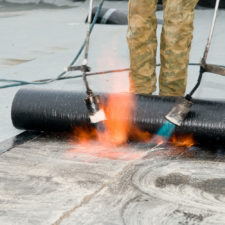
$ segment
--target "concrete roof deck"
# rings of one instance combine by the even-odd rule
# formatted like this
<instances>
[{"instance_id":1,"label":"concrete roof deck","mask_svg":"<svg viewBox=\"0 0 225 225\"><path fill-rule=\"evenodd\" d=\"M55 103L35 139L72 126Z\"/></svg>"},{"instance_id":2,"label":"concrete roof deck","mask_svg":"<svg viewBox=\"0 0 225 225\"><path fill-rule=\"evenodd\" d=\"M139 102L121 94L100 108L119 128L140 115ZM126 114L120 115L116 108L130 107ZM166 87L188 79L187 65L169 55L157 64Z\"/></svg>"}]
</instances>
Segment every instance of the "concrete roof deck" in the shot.
<instances>
[{"instance_id":1,"label":"concrete roof deck","mask_svg":"<svg viewBox=\"0 0 225 225\"><path fill-rule=\"evenodd\" d=\"M163 146L153 149L141 149L136 145L131 145L118 148L105 147L93 141L89 146L84 146L74 142L73 137L54 134L41 134L34 139L14 148L0 156L0 176L1 180L0 187L0 223L7 225L27 225L31 224L38 225L62 225L83 224L87 225L156 224L222 224L225 218L224 207L225 158L224 153L219 149L214 149L214 152L193 148L186 151L179 149L175 149L170 146Z\"/></svg>"}]
</instances>

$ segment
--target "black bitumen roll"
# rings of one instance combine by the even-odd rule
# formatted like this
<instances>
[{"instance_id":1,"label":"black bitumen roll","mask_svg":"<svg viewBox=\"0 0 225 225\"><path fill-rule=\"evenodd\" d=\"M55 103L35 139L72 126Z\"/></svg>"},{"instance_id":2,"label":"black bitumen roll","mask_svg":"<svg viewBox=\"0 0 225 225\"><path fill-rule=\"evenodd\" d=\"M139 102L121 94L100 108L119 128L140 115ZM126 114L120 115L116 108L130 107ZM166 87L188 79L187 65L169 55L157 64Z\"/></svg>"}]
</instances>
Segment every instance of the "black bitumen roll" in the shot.
<instances>
[{"instance_id":1,"label":"black bitumen roll","mask_svg":"<svg viewBox=\"0 0 225 225\"><path fill-rule=\"evenodd\" d=\"M51 90L41 89L22 89L17 92L13 102L11 113L13 125L19 129L46 131L72 131L76 126L83 125L89 125L91 126L84 100L86 96L85 93L80 93L72 91ZM225 141L225 102L219 101L194 100L192 108L182 126L176 128L175 132L179 134L193 134L195 138L203 140L211 140L221 142ZM156 132L160 128L164 121L164 117L174 105L178 97L147 96L139 95L133 95L136 102L136 106L135 113L129 118L116 118L121 121L125 119L130 120L141 129L151 132ZM107 104L108 96L107 94L99 94L103 104ZM121 100L121 95L129 95L125 93L119 94L112 94L111 97L115 98L117 102ZM118 104L118 107L122 107L126 105L126 101L124 104ZM120 108L114 110L117 111L122 109Z\"/></svg>"},{"instance_id":2,"label":"black bitumen roll","mask_svg":"<svg viewBox=\"0 0 225 225\"><path fill-rule=\"evenodd\" d=\"M199 0L198 5L209 8L214 8L216 3L216 0ZM220 3L219 8L225 8L225 0L221 0Z\"/></svg>"},{"instance_id":3,"label":"black bitumen roll","mask_svg":"<svg viewBox=\"0 0 225 225\"><path fill-rule=\"evenodd\" d=\"M123 12L119 10L112 8L102 8L98 17L96 21L97 24L102 24L119 25L127 25L128 23L128 12ZM92 21L97 11L98 7L94 7L93 9L92 16ZM163 24L163 20L159 19L157 19L157 23L159 24ZM88 20L88 16L85 21L86 23ZM160 9L159 5L158 8L159 9Z\"/></svg>"},{"instance_id":4,"label":"black bitumen roll","mask_svg":"<svg viewBox=\"0 0 225 225\"><path fill-rule=\"evenodd\" d=\"M113 8L102 8L96 22L98 24L106 24L123 25L127 25L128 23L127 13L125 13ZM97 11L98 7L94 7L92 13L92 19L93 19ZM86 17L86 21L87 23L87 19Z\"/></svg>"}]
</instances>

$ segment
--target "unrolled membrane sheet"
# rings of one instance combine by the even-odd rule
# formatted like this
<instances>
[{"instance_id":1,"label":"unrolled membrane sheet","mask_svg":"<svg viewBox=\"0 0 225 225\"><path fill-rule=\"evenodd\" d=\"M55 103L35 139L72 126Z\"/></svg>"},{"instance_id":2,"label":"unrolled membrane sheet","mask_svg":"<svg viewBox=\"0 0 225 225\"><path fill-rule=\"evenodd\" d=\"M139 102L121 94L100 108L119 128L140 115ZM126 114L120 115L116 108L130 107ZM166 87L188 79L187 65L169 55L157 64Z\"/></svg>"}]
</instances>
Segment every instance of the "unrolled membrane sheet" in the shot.
<instances>
[{"instance_id":1,"label":"unrolled membrane sheet","mask_svg":"<svg viewBox=\"0 0 225 225\"><path fill-rule=\"evenodd\" d=\"M39 89L20 89L14 98L11 113L13 125L18 129L48 131L71 131L77 126L84 125L91 126L84 100L87 97L85 93L70 91ZM175 128L175 133L180 134L193 134L195 138L207 141L211 140L215 142L224 142L225 138L225 102L219 101L196 100L193 101L193 105L186 119L181 126ZM129 120L135 125L144 130L146 130L155 134L165 121L164 117L174 105L178 98L176 97L149 96L137 95L131 95L135 105L131 114L128 114L124 116L118 116L118 113L115 113L116 119L121 120L121 124L125 120ZM110 94L110 99L118 103L113 105L113 111L117 112L127 105L126 101L127 97L122 96L130 96L130 94L124 93L120 94ZM103 105L107 105L109 94L100 94ZM124 101L123 104L118 104L122 101Z\"/></svg>"}]
</instances>

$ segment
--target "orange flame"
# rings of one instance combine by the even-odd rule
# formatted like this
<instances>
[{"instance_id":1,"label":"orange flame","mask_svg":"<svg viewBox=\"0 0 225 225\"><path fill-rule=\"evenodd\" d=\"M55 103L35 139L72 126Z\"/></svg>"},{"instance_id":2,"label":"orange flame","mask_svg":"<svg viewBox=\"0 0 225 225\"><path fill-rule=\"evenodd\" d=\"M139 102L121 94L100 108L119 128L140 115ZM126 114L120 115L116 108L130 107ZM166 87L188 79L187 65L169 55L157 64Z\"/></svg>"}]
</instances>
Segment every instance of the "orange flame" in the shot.
<instances>
[{"instance_id":1,"label":"orange flame","mask_svg":"<svg viewBox=\"0 0 225 225\"><path fill-rule=\"evenodd\" d=\"M171 142L177 147L184 147L188 148L194 145L195 143L193 135L173 135L171 138Z\"/></svg>"},{"instance_id":2,"label":"orange flame","mask_svg":"<svg viewBox=\"0 0 225 225\"><path fill-rule=\"evenodd\" d=\"M89 155L93 157L102 158L126 160L133 160L142 158L147 152L141 151L136 152L131 149L128 150L124 145L122 148L121 144L125 144L130 139L137 141L145 142L149 142L153 141L160 145L166 142L162 142L162 138L154 135L152 136L149 132L145 132L138 129L128 122L126 121L123 123L122 121L116 120L117 113L114 114L111 110L110 116L107 121L107 132L103 133L103 135L99 137L98 133L96 129L92 127L79 127L74 130L74 134L76 142L76 148L72 150L72 153ZM189 148L195 144L194 139L192 135L173 135L171 138L172 145L176 147L169 153L172 155L179 155L185 152L185 149ZM125 111L123 116L127 117L126 116ZM106 109L109 110L109 108Z\"/></svg>"},{"instance_id":3,"label":"orange flame","mask_svg":"<svg viewBox=\"0 0 225 225\"><path fill-rule=\"evenodd\" d=\"M108 102L104 109L106 114L107 119L105 122L106 127L106 131L100 135L94 127L79 127L75 128L74 133L77 148L72 151L74 153L84 154L100 158L118 159L127 160L131 160L138 159L144 156L147 152L135 152L131 150L128 151L126 148L119 146L126 144L130 139L135 141L148 142L153 142L159 144L164 144L163 137L155 135L152 135L148 132L143 131L134 126L131 122L131 118L133 113L135 109L135 101L132 97L132 95L124 94L117 95L116 94L109 96ZM174 146L180 148L176 148L172 151L174 155L175 154L182 153L184 149L192 146L195 144L194 139L192 135L173 135L170 140Z\"/></svg>"},{"instance_id":4,"label":"orange flame","mask_svg":"<svg viewBox=\"0 0 225 225\"><path fill-rule=\"evenodd\" d=\"M123 148L117 146L120 146L127 143L129 139L137 141L146 142L154 141L158 144L162 144L166 141L160 136L154 135L152 136L149 132L145 132L140 130L131 123L131 118L135 112L136 106L136 102L132 95L126 94L113 94L109 95L107 103L104 109L106 116L107 120L105 121L106 129L105 133L98 133L96 129L92 127L85 127L75 128L74 133L77 147L73 151L73 152L97 156L98 157L114 159L130 159L139 158L146 153L128 151ZM121 75L110 81L110 85L111 91L114 92L124 91L127 90L127 86L128 80L127 76ZM102 50L102 55L100 58L104 59L104 64L115 68L119 64L121 64L122 59L118 57L112 57L107 53L103 45ZM194 142L193 138L173 136L171 139L175 146L192 146ZM102 147L96 145L96 142L92 142L97 139ZM102 62L98 61L99 64L102 68ZM113 41L112 45L118 42ZM100 83L104 81L99 80ZM118 148L111 148L114 146Z\"/></svg>"},{"instance_id":5,"label":"orange flame","mask_svg":"<svg viewBox=\"0 0 225 225\"><path fill-rule=\"evenodd\" d=\"M104 108L107 120L104 122L107 130L103 133L98 133L96 129L92 126L88 127L76 127L74 130L74 135L76 140L80 143L84 143L94 139L98 139L98 143L99 142L104 145L111 145L115 146L121 145L126 143L130 140L146 142L150 141L151 137L150 132L142 131L133 125L131 121L132 116L135 109L135 101L132 95L126 94L115 94L109 96L107 104Z\"/></svg>"},{"instance_id":6,"label":"orange flame","mask_svg":"<svg viewBox=\"0 0 225 225\"><path fill-rule=\"evenodd\" d=\"M120 147L123 143L123 146L127 143L129 139L137 141L147 142L150 141L151 136L149 132L142 131L133 125L131 121L131 118L135 108L135 101L132 95L126 94L114 94L109 96L108 101L104 109L106 116L107 120L105 121L106 129L105 133L98 132L95 128L91 126L83 127L76 127L74 130L75 142L76 148L72 150L72 153L80 154L84 154L96 157L113 159L132 160L140 158L144 156L147 152L136 152L131 149L126 149L125 147Z\"/></svg>"},{"instance_id":7,"label":"orange flame","mask_svg":"<svg viewBox=\"0 0 225 225\"><path fill-rule=\"evenodd\" d=\"M107 119L105 123L107 129L105 137L104 142L110 142L114 144L119 145L126 143L128 138L128 135L132 125L129 119L132 115L132 111L134 107L134 102L131 96L132 95L111 95L109 97L107 105L105 109L106 117Z\"/></svg>"},{"instance_id":8,"label":"orange flame","mask_svg":"<svg viewBox=\"0 0 225 225\"><path fill-rule=\"evenodd\" d=\"M74 137L76 142L85 144L86 143L87 143L92 140L96 139L98 135L97 136L97 132L95 128L93 127L88 127L82 126L84 127L75 127L74 132Z\"/></svg>"}]
</instances>

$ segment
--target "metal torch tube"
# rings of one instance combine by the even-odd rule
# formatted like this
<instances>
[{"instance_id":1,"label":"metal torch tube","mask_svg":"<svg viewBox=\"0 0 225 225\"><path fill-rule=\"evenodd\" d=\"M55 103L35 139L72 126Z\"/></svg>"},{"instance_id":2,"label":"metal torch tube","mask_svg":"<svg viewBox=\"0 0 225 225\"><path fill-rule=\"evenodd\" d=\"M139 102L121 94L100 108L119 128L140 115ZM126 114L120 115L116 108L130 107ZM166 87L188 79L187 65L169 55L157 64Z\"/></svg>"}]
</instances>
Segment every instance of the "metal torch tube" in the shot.
<instances>
[{"instance_id":1,"label":"metal torch tube","mask_svg":"<svg viewBox=\"0 0 225 225\"><path fill-rule=\"evenodd\" d=\"M209 50L210 48L213 35L214 31L215 25L216 20L219 6L220 2L220 0L217 0L215 6L214 14L211 27L209 36L207 44L205 50L204 55L202 61L203 64L205 64L207 59Z\"/></svg>"},{"instance_id":2,"label":"metal torch tube","mask_svg":"<svg viewBox=\"0 0 225 225\"><path fill-rule=\"evenodd\" d=\"M93 0L90 0L89 6L88 23L88 28L86 38L85 53L84 55L83 66L87 66L88 62L89 43L90 39L91 29L92 11L93 7ZM92 92L88 84L87 78L86 76L86 72L84 69L83 74L83 80L85 84L87 94L90 95Z\"/></svg>"}]
</instances>

